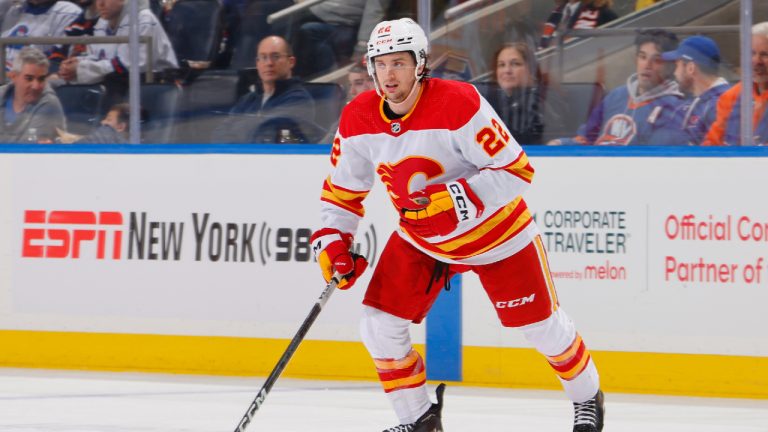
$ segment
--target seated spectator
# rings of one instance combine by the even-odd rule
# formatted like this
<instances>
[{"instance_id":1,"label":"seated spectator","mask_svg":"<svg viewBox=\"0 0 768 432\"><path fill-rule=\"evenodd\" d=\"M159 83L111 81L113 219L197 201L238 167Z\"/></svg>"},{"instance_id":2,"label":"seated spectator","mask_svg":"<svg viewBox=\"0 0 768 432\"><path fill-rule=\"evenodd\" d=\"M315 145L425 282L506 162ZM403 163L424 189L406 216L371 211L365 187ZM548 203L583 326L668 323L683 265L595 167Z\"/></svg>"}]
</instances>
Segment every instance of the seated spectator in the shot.
<instances>
[{"instance_id":1,"label":"seated spectator","mask_svg":"<svg viewBox=\"0 0 768 432\"><path fill-rule=\"evenodd\" d=\"M347 104L359 94L369 90L374 90L375 86L374 87L373 77L369 75L364 60L361 60L357 62L349 69L347 79L347 92L346 96Z\"/></svg>"},{"instance_id":2,"label":"seated spectator","mask_svg":"<svg viewBox=\"0 0 768 432\"><path fill-rule=\"evenodd\" d=\"M553 39L565 33L571 29L594 29L619 17L611 8L613 4L613 0L555 0L556 6L551 13L544 26L539 46L541 49L549 47Z\"/></svg>"},{"instance_id":3,"label":"seated spectator","mask_svg":"<svg viewBox=\"0 0 768 432\"><path fill-rule=\"evenodd\" d=\"M296 60L287 41L280 36L268 36L258 44L256 66L260 82L253 91L241 97L229 113L229 117L212 133L212 141L219 143L276 143L284 130L289 130L293 140L311 142L316 137L308 137L304 126L314 120L314 103L310 95L299 80L291 76Z\"/></svg>"},{"instance_id":4,"label":"seated spectator","mask_svg":"<svg viewBox=\"0 0 768 432\"><path fill-rule=\"evenodd\" d=\"M752 67L753 81L752 85L753 103L753 136L752 143L756 145L764 145L768 144L768 83L768 21L756 24L752 28ZM740 122L740 97L743 83L740 82L722 94L718 101L716 118L705 138L703 145L741 145Z\"/></svg>"},{"instance_id":5,"label":"seated spectator","mask_svg":"<svg viewBox=\"0 0 768 432\"><path fill-rule=\"evenodd\" d=\"M85 136L78 135L69 133L62 130L57 130L59 142L69 144L69 143L84 144L122 144L128 142L128 135L130 115L130 105L126 103L120 103L112 106L98 127L91 133ZM147 114L142 110L142 118Z\"/></svg>"},{"instance_id":6,"label":"seated spectator","mask_svg":"<svg viewBox=\"0 0 768 432\"><path fill-rule=\"evenodd\" d=\"M636 73L629 77L626 85L616 88L608 93L597 107L592 111L586 124L581 126L576 137L553 140L549 144L645 145L679 145L688 143L688 139L676 120L678 111L683 101L683 96L673 76L674 64L661 60L661 52L676 50L678 44L676 36L663 30L647 30L639 33L635 41L636 51Z\"/></svg>"},{"instance_id":7,"label":"seated spectator","mask_svg":"<svg viewBox=\"0 0 768 432\"><path fill-rule=\"evenodd\" d=\"M18 37L22 36L33 37L60 37L65 36L65 28L76 19L81 12L81 8L67 1L49 0L25 0L10 8L3 18L1 33L1 37ZM50 68L55 71L62 58L54 52L55 45L34 45L46 54L51 62ZM13 65L14 57L22 47L18 45L6 47L6 71Z\"/></svg>"},{"instance_id":8,"label":"seated spectator","mask_svg":"<svg viewBox=\"0 0 768 432\"><path fill-rule=\"evenodd\" d=\"M720 62L720 51L714 40L704 36L693 36L684 40L675 51L669 51L662 54L662 60L676 62L675 76L681 91L692 98L685 101L679 113L680 119L680 127L687 132L690 145L698 145L702 143L706 134L716 117L716 107L718 99L730 86L726 80L718 75Z\"/></svg>"},{"instance_id":9,"label":"seated spectator","mask_svg":"<svg viewBox=\"0 0 768 432\"><path fill-rule=\"evenodd\" d=\"M296 55L298 60L296 74L304 78L317 74L327 72L346 64L360 60L367 51L367 42L375 25L383 20L391 0L377 0L373 1L359 0L326 0L309 8L309 16L303 19L298 31L295 47Z\"/></svg>"},{"instance_id":10,"label":"seated spectator","mask_svg":"<svg viewBox=\"0 0 768 432\"><path fill-rule=\"evenodd\" d=\"M362 60L357 62L349 69L347 77L346 102L347 103L351 102L356 96L366 91L374 90L375 86L373 81L373 77L369 75L364 61ZM336 121L325 136L319 141L322 143L332 143L338 128L338 121Z\"/></svg>"},{"instance_id":11,"label":"seated spectator","mask_svg":"<svg viewBox=\"0 0 768 432\"><path fill-rule=\"evenodd\" d=\"M99 14L94 0L74 0L72 1L82 8L82 12L73 22L66 26L64 31L66 36L70 36L74 37L81 36L92 36L94 28L99 18ZM79 44L74 46L64 45L56 47L54 52L60 62L68 57L84 55L87 51L87 46L83 44Z\"/></svg>"},{"instance_id":12,"label":"seated spectator","mask_svg":"<svg viewBox=\"0 0 768 432\"><path fill-rule=\"evenodd\" d=\"M65 118L61 104L55 93L47 84L47 78L50 63L45 54L37 48L31 47L24 47L15 57L12 69L9 73L11 82L0 87L0 99L3 107L0 111L0 142L9 143L38 143L52 140L55 135L55 127L65 128Z\"/></svg>"},{"instance_id":13,"label":"seated spectator","mask_svg":"<svg viewBox=\"0 0 768 432\"><path fill-rule=\"evenodd\" d=\"M537 74L538 70L534 53L528 44L517 42L503 44L496 52L494 56L494 78L499 87L491 87L487 94L483 94L517 141L521 144L542 144L542 136L544 129L544 110L546 105L550 109L558 104L545 104L543 90L540 86L541 82ZM552 113L548 118L558 118L556 114Z\"/></svg>"},{"instance_id":14,"label":"seated spectator","mask_svg":"<svg viewBox=\"0 0 768 432\"><path fill-rule=\"evenodd\" d=\"M71 57L62 62L59 71L59 76L67 82L88 84L102 82L108 74L115 74L118 79L122 78L126 80L130 65L129 44L89 44L86 55L79 57ZM154 64L149 66L154 71L162 71L168 68L178 68L178 63L170 42L158 19L147 7L147 2L142 2L139 13L139 31L140 35L152 36ZM125 0L96 0L96 6L100 17L93 30L93 36L129 36L129 15ZM141 71L146 71L148 67L146 63L146 49L141 49L139 55L139 66Z\"/></svg>"}]
</instances>

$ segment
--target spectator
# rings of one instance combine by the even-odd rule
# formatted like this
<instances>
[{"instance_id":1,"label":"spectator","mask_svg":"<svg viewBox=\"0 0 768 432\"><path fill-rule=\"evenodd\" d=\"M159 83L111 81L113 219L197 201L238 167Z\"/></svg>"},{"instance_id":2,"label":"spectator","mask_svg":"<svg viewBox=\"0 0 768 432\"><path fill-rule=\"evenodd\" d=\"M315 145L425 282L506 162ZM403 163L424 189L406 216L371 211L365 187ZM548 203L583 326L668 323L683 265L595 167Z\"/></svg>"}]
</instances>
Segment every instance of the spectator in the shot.
<instances>
[{"instance_id":1,"label":"spectator","mask_svg":"<svg viewBox=\"0 0 768 432\"><path fill-rule=\"evenodd\" d=\"M65 28L76 19L81 12L80 8L74 4L67 1L49 0L25 0L10 8L3 18L1 33L1 37L18 37L22 36L35 37L65 37ZM50 69L56 70L61 59L54 51L55 45L34 45L46 54L51 62ZM6 47L6 70L10 69L14 63L14 57L23 46L18 45Z\"/></svg>"},{"instance_id":2,"label":"spectator","mask_svg":"<svg viewBox=\"0 0 768 432\"><path fill-rule=\"evenodd\" d=\"M9 74L11 82L0 87L0 99L4 107L0 111L0 142L9 143L36 143L44 141L50 141L55 135L55 127L65 128L65 118L61 104L54 92L47 84L46 78L48 74L50 63L45 54L37 48L31 47L26 47L21 49L15 57L13 66Z\"/></svg>"},{"instance_id":3,"label":"spectator","mask_svg":"<svg viewBox=\"0 0 768 432\"><path fill-rule=\"evenodd\" d=\"M212 141L220 143L273 143L279 141L279 136L284 130L288 130L293 140L308 142L314 141L314 137L321 134L315 130L307 133L307 128L314 116L314 104L310 95L298 79L291 77L296 60L287 41L280 36L268 36L258 44L256 66L260 81L255 90L241 97L229 113L229 117L213 132Z\"/></svg>"},{"instance_id":4,"label":"spectator","mask_svg":"<svg viewBox=\"0 0 768 432\"><path fill-rule=\"evenodd\" d=\"M544 112L545 106L551 111L556 104L545 104L544 93L536 64L535 56L532 49L526 43L514 42L504 44L497 50L494 56L494 78L499 87L491 87L484 96L505 123L514 138L521 144L542 144L542 136L544 128ZM557 118L557 114L551 113L548 118L552 119Z\"/></svg>"},{"instance_id":5,"label":"spectator","mask_svg":"<svg viewBox=\"0 0 768 432\"><path fill-rule=\"evenodd\" d=\"M611 8L613 4L613 0L555 0L556 6L545 23L540 42L540 48L546 48L550 45L553 38L555 38L571 29L594 29L619 17Z\"/></svg>"},{"instance_id":6,"label":"spectator","mask_svg":"<svg viewBox=\"0 0 768 432\"><path fill-rule=\"evenodd\" d=\"M698 145L702 143L706 134L716 117L716 106L718 97L730 87L726 80L718 75L720 62L720 53L717 44L710 38L703 36L693 36L684 40L676 50L663 53L662 60L676 62L675 76L682 92L693 97L684 103L679 114L681 118L680 127L688 134L689 144Z\"/></svg>"},{"instance_id":7,"label":"spectator","mask_svg":"<svg viewBox=\"0 0 768 432\"><path fill-rule=\"evenodd\" d=\"M661 52L671 51L677 48L678 42L675 35L665 31L652 29L640 32L635 40L636 50L636 73L629 77L626 85L617 88L608 93L599 105L592 111L586 124L581 126L576 137L550 141L551 144L643 145L663 145L688 143L688 139L675 121L676 113L680 108L683 96L673 76L673 64L665 62L661 59Z\"/></svg>"},{"instance_id":8,"label":"spectator","mask_svg":"<svg viewBox=\"0 0 768 432\"><path fill-rule=\"evenodd\" d=\"M753 25L752 30L753 115L753 144L758 145L768 144L768 117L766 109L768 105L768 21ZM740 82L722 94L718 101L716 119L707 134L703 145L740 145L741 140L740 127L740 99L742 83Z\"/></svg>"},{"instance_id":9,"label":"spectator","mask_svg":"<svg viewBox=\"0 0 768 432\"><path fill-rule=\"evenodd\" d=\"M81 36L92 36L95 25L99 19L99 15L94 0L74 0L75 3L83 9L80 15L71 23L64 30L66 36L70 36L74 37ZM54 48L52 56L59 63L68 57L73 56L79 56L87 53L87 46L83 44L78 44L73 46L65 45L58 46Z\"/></svg>"},{"instance_id":10,"label":"spectator","mask_svg":"<svg viewBox=\"0 0 768 432\"><path fill-rule=\"evenodd\" d=\"M366 65L364 60L362 60L357 62L349 69L347 79L347 93L346 102L349 103L358 95L366 91L375 89L375 87L372 76L368 74ZM338 128L338 120L330 128L328 132L320 141L322 143L332 143Z\"/></svg>"},{"instance_id":11,"label":"spectator","mask_svg":"<svg viewBox=\"0 0 768 432\"><path fill-rule=\"evenodd\" d=\"M368 74L365 62L361 60L355 63L348 72L347 81L348 81L347 92L347 102L349 102L361 93L370 90L374 90L373 78Z\"/></svg>"},{"instance_id":12,"label":"spectator","mask_svg":"<svg viewBox=\"0 0 768 432\"><path fill-rule=\"evenodd\" d=\"M359 61L367 50L367 42L371 32L376 24L383 19L391 0L326 0L309 8L309 16L303 19L299 28L295 46L298 63L296 74L305 78L319 73L323 73L350 62Z\"/></svg>"},{"instance_id":13,"label":"spectator","mask_svg":"<svg viewBox=\"0 0 768 432\"><path fill-rule=\"evenodd\" d=\"M59 76L66 81L77 83L95 83L103 81L108 74L115 74L117 78L127 80L129 66L129 44L90 44L87 48L87 52L85 56L69 58L62 62L59 72ZM177 68L178 64L174 51L166 34L156 16L149 10L146 1L141 4L139 15L139 33L143 36L152 36L154 62L151 66L154 71L161 71L168 68ZM129 36L129 15L125 0L96 0L96 6L100 17L93 30L93 36ZM140 70L146 71L146 49L141 49L139 55Z\"/></svg>"},{"instance_id":14,"label":"spectator","mask_svg":"<svg viewBox=\"0 0 768 432\"><path fill-rule=\"evenodd\" d=\"M58 130L58 135L60 143L95 144L122 144L128 142L128 135L130 116L130 105L126 103L120 103L112 106L98 127L91 133L85 136L73 134ZM143 109L141 114L143 122L146 113Z\"/></svg>"}]
</instances>

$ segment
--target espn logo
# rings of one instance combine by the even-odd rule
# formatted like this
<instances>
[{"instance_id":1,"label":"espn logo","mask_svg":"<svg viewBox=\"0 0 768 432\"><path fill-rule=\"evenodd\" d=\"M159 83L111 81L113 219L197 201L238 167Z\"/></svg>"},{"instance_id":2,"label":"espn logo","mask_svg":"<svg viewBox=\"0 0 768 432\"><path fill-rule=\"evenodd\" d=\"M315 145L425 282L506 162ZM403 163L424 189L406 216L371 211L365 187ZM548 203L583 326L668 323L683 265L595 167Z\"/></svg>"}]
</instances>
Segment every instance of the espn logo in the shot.
<instances>
[{"instance_id":1,"label":"espn logo","mask_svg":"<svg viewBox=\"0 0 768 432\"><path fill-rule=\"evenodd\" d=\"M31 258L80 258L81 247L84 242L96 242L96 259L104 259L106 255L107 243L111 238L111 257L115 260L121 259L122 232L123 218L121 212L109 211L100 212L56 210L52 211L38 210L26 210L24 216L24 222L22 250L22 257Z\"/></svg>"}]
</instances>

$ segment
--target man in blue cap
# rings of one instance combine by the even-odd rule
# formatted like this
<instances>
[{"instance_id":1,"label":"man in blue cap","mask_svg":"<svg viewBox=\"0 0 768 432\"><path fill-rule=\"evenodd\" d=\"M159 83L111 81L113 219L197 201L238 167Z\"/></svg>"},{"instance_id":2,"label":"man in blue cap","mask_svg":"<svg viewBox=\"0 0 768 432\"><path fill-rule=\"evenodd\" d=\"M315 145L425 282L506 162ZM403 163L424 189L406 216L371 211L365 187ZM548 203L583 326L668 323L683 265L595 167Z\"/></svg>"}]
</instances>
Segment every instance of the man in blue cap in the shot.
<instances>
[{"instance_id":1,"label":"man in blue cap","mask_svg":"<svg viewBox=\"0 0 768 432\"><path fill-rule=\"evenodd\" d=\"M679 84L680 90L690 97L681 108L679 114L682 129L686 131L691 145L698 145L702 143L711 125L716 120L716 110L718 97L730 87L727 81L719 76L720 52L716 43L709 37L697 35L684 39L676 50L664 52L661 57L664 61L676 61L675 77Z\"/></svg>"}]
</instances>

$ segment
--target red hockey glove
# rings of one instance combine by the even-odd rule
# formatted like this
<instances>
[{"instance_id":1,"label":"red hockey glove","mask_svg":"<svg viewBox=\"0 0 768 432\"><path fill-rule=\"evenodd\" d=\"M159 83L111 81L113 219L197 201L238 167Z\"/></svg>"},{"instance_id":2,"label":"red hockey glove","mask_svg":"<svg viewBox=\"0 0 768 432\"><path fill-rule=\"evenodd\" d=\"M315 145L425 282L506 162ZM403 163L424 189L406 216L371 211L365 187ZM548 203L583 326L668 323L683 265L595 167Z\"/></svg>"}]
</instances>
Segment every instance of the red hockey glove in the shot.
<instances>
[{"instance_id":1,"label":"red hockey glove","mask_svg":"<svg viewBox=\"0 0 768 432\"><path fill-rule=\"evenodd\" d=\"M363 256L351 253L349 250L352 244L353 236L348 233L343 233L336 229L328 228L324 228L313 233L310 239L313 251L317 260L320 265L325 280L329 283L335 271L343 276L337 287L340 289L348 289L352 287L357 278L364 272L368 264L366 260Z\"/></svg>"},{"instance_id":2,"label":"red hockey glove","mask_svg":"<svg viewBox=\"0 0 768 432\"><path fill-rule=\"evenodd\" d=\"M402 208L401 213L400 226L407 231L424 238L447 235L455 230L459 223L480 217L485 208L482 202L472 190L463 178L451 183L430 185L424 189L413 193L408 197L413 204L413 208Z\"/></svg>"}]
</instances>

